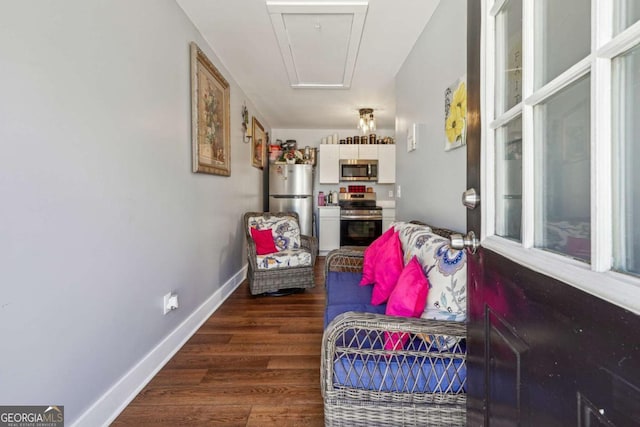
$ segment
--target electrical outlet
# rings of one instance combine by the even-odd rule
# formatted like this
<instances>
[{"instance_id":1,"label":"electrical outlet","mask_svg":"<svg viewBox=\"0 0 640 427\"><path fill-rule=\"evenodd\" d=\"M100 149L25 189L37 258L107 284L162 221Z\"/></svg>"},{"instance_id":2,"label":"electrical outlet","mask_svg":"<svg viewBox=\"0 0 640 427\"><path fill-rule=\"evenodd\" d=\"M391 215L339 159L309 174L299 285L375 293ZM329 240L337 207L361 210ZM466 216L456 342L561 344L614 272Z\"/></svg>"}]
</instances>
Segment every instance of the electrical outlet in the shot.
<instances>
[{"instance_id":1,"label":"electrical outlet","mask_svg":"<svg viewBox=\"0 0 640 427\"><path fill-rule=\"evenodd\" d=\"M389 198L393 198L394 194L393 196L393 190L389 190L388 192L388 196Z\"/></svg>"},{"instance_id":2,"label":"electrical outlet","mask_svg":"<svg viewBox=\"0 0 640 427\"><path fill-rule=\"evenodd\" d=\"M401 185L397 185L396 197L399 198L401 198Z\"/></svg>"},{"instance_id":3,"label":"electrical outlet","mask_svg":"<svg viewBox=\"0 0 640 427\"><path fill-rule=\"evenodd\" d=\"M165 315L169 312L178 308L179 306L178 301L178 297L177 293L170 292L165 295L164 294L163 303L163 314Z\"/></svg>"}]
</instances>

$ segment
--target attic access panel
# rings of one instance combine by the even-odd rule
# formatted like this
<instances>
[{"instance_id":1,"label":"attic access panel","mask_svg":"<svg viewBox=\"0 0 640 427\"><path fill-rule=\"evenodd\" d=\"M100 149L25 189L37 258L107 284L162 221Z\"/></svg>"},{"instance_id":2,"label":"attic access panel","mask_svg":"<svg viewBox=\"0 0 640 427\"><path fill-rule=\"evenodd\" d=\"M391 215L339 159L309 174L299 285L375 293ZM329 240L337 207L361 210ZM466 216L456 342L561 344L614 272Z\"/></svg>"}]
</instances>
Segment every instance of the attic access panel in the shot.
<instances>
[{"instance_id":1,"label":"attic access panel","mask_svg":"<svg viewBox=\"0 0 640 427\"><path fill-rule=\"evenodd\" d=\"M346 3L294 2L267 1L267 6L278 42L291 87L296 88L349 88L351 84L369 1L345 2Z\"/></svg>"}]
</instances>

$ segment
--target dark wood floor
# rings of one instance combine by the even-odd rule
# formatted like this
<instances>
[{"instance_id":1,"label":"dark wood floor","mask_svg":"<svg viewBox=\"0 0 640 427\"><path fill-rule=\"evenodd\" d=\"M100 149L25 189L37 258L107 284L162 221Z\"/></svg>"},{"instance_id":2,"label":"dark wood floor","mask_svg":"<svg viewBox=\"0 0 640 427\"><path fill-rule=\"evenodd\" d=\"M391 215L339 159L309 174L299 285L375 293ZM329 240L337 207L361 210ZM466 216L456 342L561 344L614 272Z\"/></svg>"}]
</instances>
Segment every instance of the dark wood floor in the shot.
<instances>
[{"instance_id":1,"label":"dark wood floor","mask_svg":"<svg viewBox=\"0 0 640 427\"><path fill-rule=\"evenodd\" d=\"M320 357L325 295L322 280L323 258L318 258L316 269L316 287L303 293L280 297L251 297L246 280L205 323L119 416L113 426L183 426L187 425L230 426L323 426L323 407L319 383Z\"/></svg>"}]
</instances>

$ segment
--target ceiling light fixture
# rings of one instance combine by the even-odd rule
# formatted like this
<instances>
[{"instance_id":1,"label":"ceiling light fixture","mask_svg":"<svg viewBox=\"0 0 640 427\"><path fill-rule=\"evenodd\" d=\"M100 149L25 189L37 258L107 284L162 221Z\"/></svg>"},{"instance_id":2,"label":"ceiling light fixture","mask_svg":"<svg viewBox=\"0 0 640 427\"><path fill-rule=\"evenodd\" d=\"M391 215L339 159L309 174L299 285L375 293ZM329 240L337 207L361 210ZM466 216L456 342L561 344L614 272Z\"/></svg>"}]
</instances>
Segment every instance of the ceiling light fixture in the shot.
<instances>
[{"instance_id":1,"label":"ceiling light fixture","mask_svg":"<svg viewBox=\"0 0 640 427\"><path fill-rule=\"evenodd\" d=\"M359 115L359 120L357 128L361 130L362 134L366 134L371 131L376 131L376 124L375 119L373 113L373 109L369 108L363 108L359 110L360 117Z\"/></svg>"}]
</instances>

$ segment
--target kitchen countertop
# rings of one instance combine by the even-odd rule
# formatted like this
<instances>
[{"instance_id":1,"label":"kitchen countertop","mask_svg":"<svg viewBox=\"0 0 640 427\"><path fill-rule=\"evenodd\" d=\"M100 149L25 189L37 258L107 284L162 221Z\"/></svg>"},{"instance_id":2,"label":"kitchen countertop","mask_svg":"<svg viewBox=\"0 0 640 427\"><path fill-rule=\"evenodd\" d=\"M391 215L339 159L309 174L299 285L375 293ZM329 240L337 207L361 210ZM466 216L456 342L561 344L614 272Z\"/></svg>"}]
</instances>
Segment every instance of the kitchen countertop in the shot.
<instances>
[{"instance_id":1,"label":"kitchen countertop","mask_svg":"<svg viewBox=\"0 0 640 427\"><path fill-rule=\"evenodd\" d=\"M393 200L380 200L382 201L377 201L376 204L378 207L387 208L395 208L395 201ZM337 208L340 206L337 204L331 204L333 205L317 206L318 209L329 208Z\"/></svg>"},{"instance_id":2,"label":"kitchen countertop","mask_svg":"<svg viewBox=\"0 0 640 427\"><path fill-rule=\"evenodd\" d=\"M380 200L376 202L377 206L384 208L395 208L395 200Z\"/></svg>"}]
</instances>

